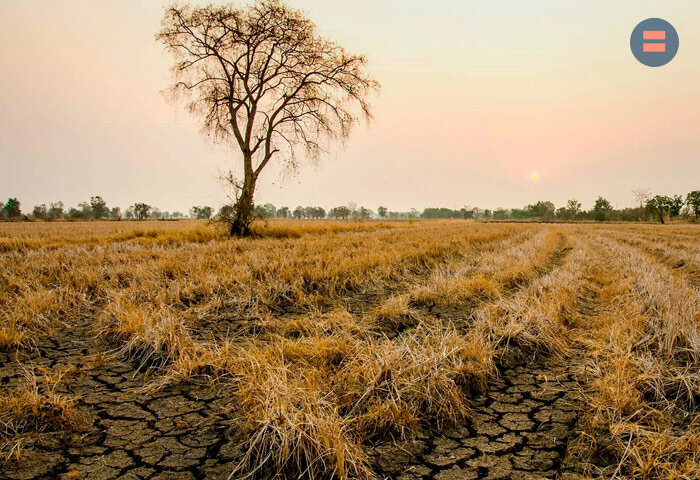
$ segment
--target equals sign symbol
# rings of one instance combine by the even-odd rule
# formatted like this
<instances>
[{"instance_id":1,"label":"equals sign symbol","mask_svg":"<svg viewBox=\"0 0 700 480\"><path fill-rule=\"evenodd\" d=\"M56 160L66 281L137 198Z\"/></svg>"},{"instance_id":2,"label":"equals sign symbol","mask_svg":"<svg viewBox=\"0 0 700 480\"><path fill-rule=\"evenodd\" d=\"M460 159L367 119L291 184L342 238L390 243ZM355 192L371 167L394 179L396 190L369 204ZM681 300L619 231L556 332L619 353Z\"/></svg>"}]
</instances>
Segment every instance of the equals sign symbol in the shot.
<instances>
[{"instance_id":1,"label":"equals sign symbol","mask_svg":"<svg viewBox=\"0 0 700 480\"><path fill-rule=\"evenodd\" d=\"M654 42L650 43L644 42L643 45L643 52L666 52L666 46L665 42ZM666 40L666 31L643 31L643 40Z\"/></svg>"}]
</instances>

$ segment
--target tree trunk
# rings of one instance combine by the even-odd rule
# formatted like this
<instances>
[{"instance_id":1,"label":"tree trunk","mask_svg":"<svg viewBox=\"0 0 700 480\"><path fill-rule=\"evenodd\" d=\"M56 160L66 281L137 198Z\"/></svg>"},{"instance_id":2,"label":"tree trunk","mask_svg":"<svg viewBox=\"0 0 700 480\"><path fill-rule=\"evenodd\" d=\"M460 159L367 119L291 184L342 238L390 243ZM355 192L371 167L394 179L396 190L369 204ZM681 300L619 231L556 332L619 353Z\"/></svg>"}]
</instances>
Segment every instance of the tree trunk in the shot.
<instances>
[{"instance_id":1,"label":"tree trunk","mask_svg":"<svg viewBox=\"0 0 700 480\"><path fill-rule=\"evenodd\" d=\"M661 224L665 224L665 222L663 216L663 210L659 210L659 217Z\"/></svg>"},{"instance_id":2,"label":"tree trunk","mask_svg":"<svg viewBox=\"0 0 700 480\"><path fill-rule=\"evenodd\" d=\"M230 229L230 235L242 237L250 235L250 226L253 216L253 199L255 187L255 179L253 173L246 171L244 179L244 184L240 196L235 205L235 216Z\"/></svg>"}]
</instances>

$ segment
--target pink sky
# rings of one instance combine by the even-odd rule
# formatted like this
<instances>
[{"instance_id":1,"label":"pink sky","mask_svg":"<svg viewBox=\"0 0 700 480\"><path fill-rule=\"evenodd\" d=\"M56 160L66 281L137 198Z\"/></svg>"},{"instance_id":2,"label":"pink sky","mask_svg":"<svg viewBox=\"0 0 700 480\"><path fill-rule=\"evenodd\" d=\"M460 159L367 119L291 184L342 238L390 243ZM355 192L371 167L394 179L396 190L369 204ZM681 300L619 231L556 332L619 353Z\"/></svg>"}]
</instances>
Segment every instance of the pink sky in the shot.
<instances>
[{"instance_id":1,"label":"pink sky","mask_svg":"<svg viewBox=\"0 0 700 480\"><path fill-rule=\"evenodd\" d=\"M287 205L319 205L327 208L352 201L374 209L381 204L393 210L439 206L516 207L542 199L561 205L569 198L578 198L588 209L599 194L621 207L632 202L631 189L645 187L656 193L681 194L700 188L700 28L700 2L694 0L667 2L633 0L576 2L563 0L482 2L470 1L360 1L352 3L322 0L292 0L291 5L307 10L322 32L354 52L367 54L371 70L384 87L374 102L375 122L357 129L343 148L293 174L272 166L261 178L256 201ZM27 211L35 204L61 200L70 206L100 193L110 205L127 206L141 200L166 210L187 211L192 204L219 206L226 198L216 179L219 172L236 166L234 150L210 143L198 133L198 123L179 106L167 103L159 91L167 87L169 59L155 39L164 5L155 1L56 1L0 2L0 197L17 196ZM639 21L652 16L665 18L675 26L680 36L680 52L670 64L653 70L638 63L629 50L629 35ZM530 179L532 171L540 174L536 183Z\"/></svg>"}]
</instances>

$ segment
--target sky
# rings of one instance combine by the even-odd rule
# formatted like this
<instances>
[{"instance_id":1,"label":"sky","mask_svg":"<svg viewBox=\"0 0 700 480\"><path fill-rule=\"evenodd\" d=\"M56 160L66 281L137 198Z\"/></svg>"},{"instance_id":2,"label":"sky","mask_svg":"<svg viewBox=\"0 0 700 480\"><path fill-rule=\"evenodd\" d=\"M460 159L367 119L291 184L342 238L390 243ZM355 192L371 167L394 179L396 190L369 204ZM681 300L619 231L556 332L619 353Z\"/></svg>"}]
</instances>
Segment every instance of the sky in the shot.
<instances>
[{"instance_id":1,"label":"sky","mask_svg":"<svg viewBox=\"0 0 700 480\"><path fill-rule=\"evenodd\" d=\"M599 194L619 208L633 204L632 189L647 188L654 193L683 194L700 188L700 8L698 0L535 0L531 1L413 0L288 0L289 5L306 10L324 36L369 59L369 70L383 86L380 94L372 99L374 120L356 128L349 139L315 163L306 163L294 173L272 163L259 178L256 203L331 207L352 202L375 209L381 204L393 210L439 206L517 207L547 199L560 206L573 197L589 209ZM192 205L221 206L228 197L218 178L224 170L239 170L240 159L230 145L213 144L200 133L200 122L161 93L169 85L171 58L155 40L166 2L159 0L37 0L18 2L0 0L0 198L17 197L28 212L34 205L62 200L68 207L100 194L110 206L146 202L163 210L187 212ZM676 27L681 43L675 59L659 69L642 66L631 54L629 40L635 25L649 17L662 17Z\"/></svg>"}]
</instances>

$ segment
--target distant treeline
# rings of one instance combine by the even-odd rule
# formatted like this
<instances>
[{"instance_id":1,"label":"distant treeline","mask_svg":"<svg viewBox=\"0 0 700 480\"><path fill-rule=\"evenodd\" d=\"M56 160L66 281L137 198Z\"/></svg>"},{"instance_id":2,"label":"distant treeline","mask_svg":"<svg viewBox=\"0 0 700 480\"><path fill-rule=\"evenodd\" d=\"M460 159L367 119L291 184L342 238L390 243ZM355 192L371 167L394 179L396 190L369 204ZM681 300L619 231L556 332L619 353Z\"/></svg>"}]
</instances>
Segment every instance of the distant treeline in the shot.
<instances>
[{"instance_id":1,"label":"distant treeline","mask_svg":"<svg viewBox=\"0 0 700 480\"><path fill-rule=\"evenodd\" d=\"M389 210L381 205L376 211L351 203L333 208L328 211L321 207L307 207L297 206L293 211L288 207L277 207L270 203L255 206L255 218L338 219L451 219L473 219L516 220L535 219L549 221L640 221L657 220L664 224L666 219L682 217L697 220L700 216L700 190L691 191L685 196L651 195L647 190L635 190L634 194L637 206L615 209L607 199L599 196L590 210L584 210L579 200L571 199L564 206L557 208L551 201L539 201L521 208L488 210L475 207L464 207L460 209L438 208L426 208L421 212L415 209L402 212ZM217 215L211 206L193 206L188 213L162 211L145 203L136 203L122 212L120 207L109 208L101 196L94 196L87 202L82 202L66 210L62 201L34 206L31 214L23 214L19 200L10 197L5 203L0 202L0 220L41 220L45 221L66 220L178 219L189 218L206 219L217 218L226 219L232 217L233 205L222 206Z\"/></svg>"},{"instance_id":2,"label":"distant treeline","mask_svg":"<svg viewBox=\"0 0 700 480\"><path fill-rule=\"evenodd\" d=\"M456 210L445 208L426 208L421 215L422 218L448 218L514 220L537 219L543 220L578 221L592 220L597 221L640 221L657 220L664 224L666 219L682 217L698 219L700 215L700 190L696 190L689 193L684 197L680 195L671 196L657 195L653 196L645 191L635 191L635 197L638 202L638 206L615 209L609 201L602 197L598 197L590 210L583 210L581 202L575 199L568 200L566 205L558 208L551 201L539 201L521 208L506 209L500 208L492 210L475 207L466 207Z\"/></svg>"},{"instance_id":3,"label":"distant treeline","mask_svg":"<svg viewBox=\"0 0 700 480\"><path fill-rule=\"evenodd\" d=\"M128 208L123 213L120 207L108 207L105 201L99 196L94 196L87 202L80 202L77 207L65 208L64 203L60 201L48 205L44 204L35 206L29 215L22 212L20 202L15 198L9 198L6 203L0 202L0 220L42 220L46 221L65 220L111 220L134 219L138 220L157 219L211 218L214 211L212 207L204 206L195 206L190 209L189 216L178 211L172 212L162 211L145 203L136 203Z\"/></svg>"}]
</instances>

